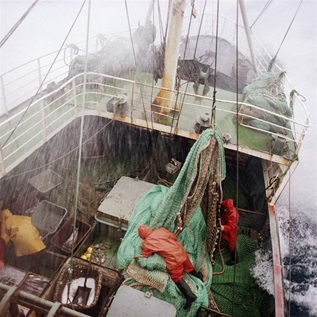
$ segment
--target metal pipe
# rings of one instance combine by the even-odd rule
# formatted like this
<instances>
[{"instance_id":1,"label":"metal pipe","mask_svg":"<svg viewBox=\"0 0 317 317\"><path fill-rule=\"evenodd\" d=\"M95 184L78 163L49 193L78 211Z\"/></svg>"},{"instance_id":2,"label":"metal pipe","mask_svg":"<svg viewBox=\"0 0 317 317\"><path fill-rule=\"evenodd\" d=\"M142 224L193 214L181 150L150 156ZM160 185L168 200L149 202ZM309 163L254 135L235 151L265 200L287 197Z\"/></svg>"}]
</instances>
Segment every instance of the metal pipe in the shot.
<instances>
[{"instance_id":1,"label":"metal pipe","mask_svg":"<svg viewBox=\"0 0 317 317\"><path fill-rule=\"evenodd\" d=\"M153 0L149 3L148 8L148 9L145 21L145 26L149 25L150 23L150 19L153 12L153 8L154 6L155 0Z\"/></svg>"},{"instance_id":2,"label":"metal pipe","mask_svg":"<svg viewBox=\"0 0 317 317\"><path fill-rule=\"evenodd\" d=\"M269 215L270 227L272 247L273 259L273 267L274 287L275 309L275 317L281 317L285 316L284 288L282 264L280 250L280 246L277 218L275 210L275 205L271 203L268 203Z\"/></svg>"},{"instance_id":3,"label":"metal pipe","mask_svg":"<svg viewBox=\"0 0 317 317\"><path fill-rule=\"evenodd\" d=\"M9 114L7 106L6 95L4 81L3 76L0 76L1 87L2 95L2 105L5 110L5 114L8 116ZM1 112L0 114L1 116Z\"/></svg>"},{"instance_id":4,"label":"metal pipe","mask_svg":"<svg viewBox=\"0 0 317 317\"><path fill-rule=\"evenodd\" d=\"M29 308L34 309L40 310L44 312L50 311L56 304L46 299L33 295L21 290L17 289L16 290L16 286L9 286L0 282L0 289L1 297L4 290L7 294L12 288L15 299L17 297L20 303ZM61 307L56 314L60 316L71 317L90 317L90 316L66 307L61 306Z\"/></svg>"},{"instance_id":5,"label":"metal pipe","mask_svg":"<svg viewBox=\"0 0 317 317\"><path fill-rule=\"evenodd\" d=\"M4 161L2 151L0 148L0 178L6 174Z\"/></svg>"},{"instance_id":6,"label":"metal pipe","mask_svg":"<svg viewBox=\"0 0 317 317\"><path fill-rule=\"evenodd\" d=\"M250 52L254 70L257 76L259 75L259 73L256 64L256 59L254 53L252 38L251 31L249 25L247 16L245 8L244 0L239 0L240 11L241 11L243 21L246 34Z\"/></svg>"},{"instance_id":7,"label":"metal pipe","mask_svg":"<svg viewBox=\"0 0 317 317\"><path fill-rule=\"evenodd\" d=\"M175 86L176 80L176 76L178 64L182 30L186 0L173 0L170 4L170 13L168 29L165 52L164 61L164 68L161 89L152 104L161 106L160 112L167 113L174 109L174 105L173 107L174 102L172 97L174 93Z\"/></svg>"}]
</instances>

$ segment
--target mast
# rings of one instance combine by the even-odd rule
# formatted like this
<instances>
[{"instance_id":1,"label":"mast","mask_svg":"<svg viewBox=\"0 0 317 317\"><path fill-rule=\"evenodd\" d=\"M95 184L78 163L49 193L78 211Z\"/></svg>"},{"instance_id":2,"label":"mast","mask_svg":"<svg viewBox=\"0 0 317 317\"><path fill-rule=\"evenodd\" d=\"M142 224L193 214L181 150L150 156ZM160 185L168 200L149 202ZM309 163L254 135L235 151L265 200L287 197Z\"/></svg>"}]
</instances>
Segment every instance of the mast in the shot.
<instances>
[{"instance_id":1,"label":"mast","mask_svg":"<svg viewBox=\"0 0 317 317\"><path fill-rule=\"evenodd\" d=\"M148 7L147 16L146 14L145 24L144 24L145 26L149 25L151 20L151 16L153 12L153 8L155 0L151 0L151 2Z\"/></svg>"},{"instance_id":2,"label":"mast","mask_svg":"<svg viewBox=\"0 0 317 317\"><path fill-rule=\"evenodd\" d=\"M153 102L153 106L160 106L158 111L162 113L168 113L174 108L172 102L173 90L175 89L176 75L178 63L181 38L185 6L186 0L173 0L169 9L170 13L164 59L164 68L161 89Z\"/></svg>"},{"instance_id":3,"label":"mast","mask_svg":"<svg viewBox=\"0 0 317 317\"><path fill-rule=\"evenodd\" d=\"M247 16L245 8L244 0L239 0L240 11L241 11L243 21L246 34L250 52L253 66L255 72L258 77L259 74L258 69L257 69L253 46L252 37L251 33Z\"/></svg>"}]
</instances>

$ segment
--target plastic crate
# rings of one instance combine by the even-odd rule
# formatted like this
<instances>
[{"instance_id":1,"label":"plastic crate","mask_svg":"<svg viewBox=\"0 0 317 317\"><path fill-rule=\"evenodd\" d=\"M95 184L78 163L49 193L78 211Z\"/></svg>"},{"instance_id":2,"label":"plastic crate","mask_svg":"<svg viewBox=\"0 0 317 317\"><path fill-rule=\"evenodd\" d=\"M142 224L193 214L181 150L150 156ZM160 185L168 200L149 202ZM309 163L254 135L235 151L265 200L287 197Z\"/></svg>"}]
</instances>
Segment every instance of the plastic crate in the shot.
<instances>
[{"instance_id":1,"label":"plastic crate","mask_svg":"<svg viewBox=\"0 0 317 317\"><path fill-rule=\"evenodd\" d=\"M57 186L63 182L63 178L60 175L49 169L48 169L37 175L28 180L29 183L41 193L45 193L49 191Z\"/></svg>"},{"instance_id":2,"label":"plastic crate","mask_svg":"<svg viewBox=\"0 0 317 317\"><path fill-rule=\"evenodd\" d=\"M70 254L72 250L70 248L66 247L65 248L65 243L71 235L73 231L74 219L72 216L71 218L66 221L62 226L55 234L53 238L51 240L51 244L60 250L68 254ZM76 240L74 243L74 250L75 250L91 230L91 226L82 220L76 219L76 228L78 228L78 235Z\"/></svg>"},{"instance_id":3,"label":"plastic crate","mask_svg":"<svg viewBox=\"0 0 317 317\"><path fill-rule=\"evenodd\" d=\"M61 224L67 213L66 209L62 207L50 202L46 200L42 200L38 205L33 213L31 217L32 223L35 227L39 230L42 241L49 235L55 233L58 228Z\"/></svg>"}]
</instances>

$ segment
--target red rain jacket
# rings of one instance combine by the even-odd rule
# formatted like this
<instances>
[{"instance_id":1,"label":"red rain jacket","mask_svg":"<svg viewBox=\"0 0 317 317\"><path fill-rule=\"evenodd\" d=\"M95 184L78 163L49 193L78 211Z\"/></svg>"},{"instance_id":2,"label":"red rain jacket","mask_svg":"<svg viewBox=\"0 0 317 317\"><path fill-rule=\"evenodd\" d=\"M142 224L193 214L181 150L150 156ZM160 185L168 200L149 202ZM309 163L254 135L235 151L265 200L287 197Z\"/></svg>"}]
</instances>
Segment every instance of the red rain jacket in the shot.
<instances>
[{"instance_id":1,"label":"red rain jacket","mask_svg":"<svg viewBox=\"0 0 317 317\"><path fill-rule=\"evenodd\" d=\"M158 229L153 230L149 227L145 225L140 225L138 229L139 236L144 240L142 244L142 256L148 257L154 253L157 253L165 259L166 266L169 271L183 264L186 260L188 256L181 243L177 239L176 235L172 233L163 227Z\"/></svg>"},{"instance_id":2,"label":"red rain jacket","mask_svg":"<svg viewBox=\"0 0 317 317\"><path fill-rule=\"evenodd\" d=\"M236 246L237 229L237 225L239 220L239 215L235 207L234 206L234 202L232 199L228 199L223 201L222 202L221 204L224 209L228 210L228 212L225 212L221 217L221 223L224 227L223 231L222 232L222 238L226 240L228 244L229 251L231 252L235 250Z\"/></svg>"}]
</instances>

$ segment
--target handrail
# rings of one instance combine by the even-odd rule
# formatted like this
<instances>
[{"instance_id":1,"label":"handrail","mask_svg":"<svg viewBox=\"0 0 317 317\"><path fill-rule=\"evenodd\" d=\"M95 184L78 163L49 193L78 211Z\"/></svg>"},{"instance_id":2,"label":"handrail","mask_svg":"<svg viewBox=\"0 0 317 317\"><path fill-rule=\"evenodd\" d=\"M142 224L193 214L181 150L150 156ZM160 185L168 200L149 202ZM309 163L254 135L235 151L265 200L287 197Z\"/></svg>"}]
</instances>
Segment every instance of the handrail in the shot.
<instances>
[{"instance_id":1,"label":"handrail","mask_svg":"<svg viewBox=\"0 0 317 317\"><path fill-rule=\"evenodd\" d=\"M307 110L304 104L298 99L307 115L308 123L300 123L295 119L276 113L248 103L242 102L237 103L240 106L247 106L252 108L277 117L299 125L303 127L307 128L311 126L310 118L308 114ZM78 74L63 84L58 88L41 97L31 104L30 107L34 107L41 102L52 96L56 95L71 83L77 79L83 76L83 74ZM107 75L93 72L90 72L86 75L93 75L106 78L111 79L144 87L152 88L154 86L144 83L139 83L139 82L114 76ZM23 109L18 112L9 118L0 123L0 127L1 126L11 121L12 119L17 118L24 113L25 109ZM236 101L226 100L220 99L216 99L216 102L221 103L225 103L235 105L237 104ZM96 82L87 82L96 85L103 87L109 87L118 88L114 86L107 85ZM239 116L243 116L260 120L262 120L254 116L239 113ZM211 97L205 96L199 96L199 98L210 101L214 101ZM188 96L195 97L196 95L194 94L180 91L179 93ZM92 94L104 94L93 91ZM83 86L80 84L75 86L78 87ZM67 93L59 97L59 99L67 94ZM172 92L174 92L170 89L166 89ZM204 106L195 106L204 108ZM162 87L154 87L160 89ZM113 98L117 95L112 95ZM164 86L162 89L165 89Z\"/></svg>"},{"instance_id":2,"label":"handrail","mask_svg":"<svg viewBox=\"0 0 317 317\"><path fill-rule=\"evenodd\" d=\"M17 128L9 142L3 148L0 154L0 174L4 175L10 170L16 161L21 159L26 152L31 146L32 140L43 143L47 141L47 136L51 136L58 132L66 123L78 117L77 105L81 99L83 82L82 78L83 74L78 74L62 84L56 89L40 97L31 104L26 103L23 109L11 115L0 123L0 140L2 144L13 131L16 123L28 108L25 118L20 122L20 126L30 121L34 124L28 123L28 128L22 129ZM183 113L179 112L175 119L170 115L157 112L151 109L152 90L165 89L136 81L97 73L89 72L87 85L94 84L94 90L85 89L87 94L85 112L96 110L104 116L112 116L106 108L106 104L109 100L125 93L128 101L131 106L130 114L126 114L124 120L133 124L138 120L146 118L150 121L153 129L154 122L151 114L162 116L170 120L169 124L159 125L164 130L165 125L173 133L179 133L180 129L191 134L190 127L179 126L175 127L174 123L182 119ZM307 129L311 125L309 116L302 118L290 118L248 103L231 100L217 99L217 105L216 112L222 112L234 116L237 108L248 107L264 114L268 114L287 121L293 124L292 130L282 127L286 133L291 131L293 138L288 135L284 135L259 128L247 126L252 129L271 136L275 135L289 142L295 142L299 147ZM201 104L196 104L186 100L196 98L196 94L180 91L173 91L175 96L179 94L184 101L183 106L189 107L201 113L208 111L213 100L211 97L198 96L202 100ZM239 118L251 118L268 123L272 126L281 127L277 124L260 119L250 114L244 114L238 111ZM111 85L112 80L120 85ZM145 110L142 104L145 100L146 105ZM176 97L170 102L175 103ZM307 113L304 105L300 103L303 108ZM39 125L42 121L46 124Z\"/></svg>"},{"instance_id":3,"label":"handrail","mask_svg":"<svg viewBox=\"0 0 317 317\"><path fill-rule=\"evenodd\" d=\"M39 72L39 64L41 69L45 69L51 62L53 55L57 53L57 51L54 52L50 53L34 59L20 66L1 74L2 95L0 103L5 103L9 111L10 110L19 104L14 100L9 100L8 96L12 95L12 91L18 89L15 87L11 87L18 81L25 77L30 78L31 73L35 73L33 77L29 81L34 81L35 77L39 83L40 79L36 77L36 72ZM60 63L64 64L58 68L60 69L63 67L64 71L53 78L49 76L44 84L46 85L54 80L61 80L65 78L65 74L67 74L69 69L69 65L65 64L64 61L66 59L70 61L74 56L72 46L66 46L65 49L69 48L66 55L61 54L60 58L56 62L56 64ZM267 71L268 61L265 66L261 64L265 61L264 56L272 58L270 55L255 37L253 37L254 41L254 48L257 52L256 60L260 73ZM236 23L227 17L220 16L219 22L226 34L223 34L223 38L231 38L231 43L235 45L234 41L236 29ZM204 29L207 34L210 34L211 15L205 14L202 26L202 33ZM250 61L251 57L247 52L247 45L242 42L246 40L240 37L239 49ZM30 89L32 92L27 91L22 95L31 97L37 89L37 85ZM75 43L79 47L83 42ZM26 84L27 79L23 79L23 84ZM245 29L240 24L238 28ZM52 73L57 69L54 67L51 72ZM91 38L97 40L98 36ZM113 38L118 34L113 33ZM18 85L20 90L22 85ZM97 52L95 49L92 54ZM199 22L193 22L194 25ZM14 80L12 81L12 76L14 76ZM108 37L109 41L112 39Z\"/></svg>"},{"instance_id":4,"label":"handrail","mask_svg":"<svg viewBox=\"0 0 317 317\"><path fill-rule=\"evenodd\" d=\"M10 302L13 298L17 301L17 303L27 307L31 309L35 309L39 311L44 313L48 313L53 312L53 308L57 305L61 305L61 303L54 302L32 294L25 291L21 290L16 286L9 286L0 282L0 292L1 302L2 306L0 308L0 312L2 317L8 313L8 309ZM73 310L67 307L61 306L59 312L63 314L63 316L72 317L90 317L84 313ZM49 315L54 317L54 314Z\"/></svg>"}]
</instances>

